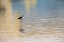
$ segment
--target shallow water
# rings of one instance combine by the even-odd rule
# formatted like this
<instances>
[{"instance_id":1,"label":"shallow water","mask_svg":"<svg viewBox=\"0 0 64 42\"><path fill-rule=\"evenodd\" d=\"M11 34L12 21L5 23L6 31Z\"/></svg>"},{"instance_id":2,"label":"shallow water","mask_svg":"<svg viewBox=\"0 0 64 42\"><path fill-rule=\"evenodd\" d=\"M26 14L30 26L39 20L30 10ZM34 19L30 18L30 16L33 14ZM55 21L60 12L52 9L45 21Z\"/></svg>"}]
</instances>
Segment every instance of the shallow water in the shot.
<instances>
[{"instance_id":1,"label":"shallow water","mask_svg":"<svg viewBox=\"0 0 64 42\"><path fill-rule=\"evenodd\" d=\"M64 19L58 19L58 20L57 19L40 19L41 21L37 21L37 22L26 23L25 24L23 23L23 27L22 28L24 31L23 32L20 32L20 31L15 31L15 33L13 31L9 31L8 33L11 32L11 34L13 34L13 35L8 35L7 32L4 31L3 32L1 36L4 36L1 38L1 42L64 42ZM5 36L7 36L5 37ZM13 37L11 38L11 37ZM44 22L45 21L45 22ZM5 32L5 33L4 32ZM16 34L17 33L17 34ZM6 39L5 39L6 38Z\"/></svg>"}]
</instances>

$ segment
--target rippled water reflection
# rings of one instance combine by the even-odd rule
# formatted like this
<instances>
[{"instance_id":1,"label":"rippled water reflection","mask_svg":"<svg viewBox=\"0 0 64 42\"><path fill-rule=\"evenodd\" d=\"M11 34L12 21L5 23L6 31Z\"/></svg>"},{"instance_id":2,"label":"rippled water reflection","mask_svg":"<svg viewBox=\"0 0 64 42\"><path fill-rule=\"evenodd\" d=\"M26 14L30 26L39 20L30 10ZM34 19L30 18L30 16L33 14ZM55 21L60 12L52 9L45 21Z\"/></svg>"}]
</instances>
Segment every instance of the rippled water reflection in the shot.
<instances>
[{"instance_id":1,"label":"rippled water reflection","mask_svg":"<svg viewBox=\"0 0 64 42\"><path fill-rule=\"evenodd\" d=\"M4 37L1 37L1 42L63 42L64 40L64 19L60 19L56 18L58 19L41 19L36 22L25 23L21 24L23 25L22 28L24 31L24 33L19 31L20 30L14 31L7 31L9 32L5 31L0 31L3 33L0 35ZM14 29L13 28L13 30L14 30ZM10 33L11 33L11 34L10 35Z\"/></svg>"}]
</instances>

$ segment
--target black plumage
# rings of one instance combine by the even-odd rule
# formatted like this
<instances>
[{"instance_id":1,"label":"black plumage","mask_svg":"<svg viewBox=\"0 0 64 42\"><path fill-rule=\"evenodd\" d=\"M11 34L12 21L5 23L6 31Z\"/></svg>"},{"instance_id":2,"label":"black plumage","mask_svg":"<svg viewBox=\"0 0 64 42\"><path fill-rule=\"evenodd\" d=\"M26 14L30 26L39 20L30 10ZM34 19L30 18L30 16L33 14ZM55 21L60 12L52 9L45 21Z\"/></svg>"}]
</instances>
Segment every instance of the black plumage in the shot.
<instances>
[{"instance_id":1,"label":"black plumage","mask_svg":"<svg viewBox=\"0 0 64 42\"><path fill-rule=\"evenodd\" d=\"M24 16L24 15L20 17L17 19L22 19Z\"/></svg>"}]
</instances>

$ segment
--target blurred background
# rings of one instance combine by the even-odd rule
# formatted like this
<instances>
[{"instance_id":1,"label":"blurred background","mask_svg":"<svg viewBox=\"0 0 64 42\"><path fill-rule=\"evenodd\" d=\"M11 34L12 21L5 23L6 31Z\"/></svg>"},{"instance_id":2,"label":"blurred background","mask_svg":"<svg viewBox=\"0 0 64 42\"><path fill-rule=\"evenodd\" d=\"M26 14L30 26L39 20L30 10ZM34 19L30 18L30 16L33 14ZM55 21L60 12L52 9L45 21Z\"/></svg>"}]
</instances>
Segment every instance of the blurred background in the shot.
<instances>
[{"instance_id":1,"label":"blurred background","mask_svg":"<svg viewBox=\"0 0 64 42\"><path fill-rule=\"evenodd\" d=\"M3 42L63 42L64 40L64 0L0 0L0 4L1 2L0 7L1 5L0 10L0 41ZM21 22L18 18L22 16L23 14L24 16L25 17L21 19ZM22 29L22 31L18 31L21 29Z\"/></svg>"}]
</instances>

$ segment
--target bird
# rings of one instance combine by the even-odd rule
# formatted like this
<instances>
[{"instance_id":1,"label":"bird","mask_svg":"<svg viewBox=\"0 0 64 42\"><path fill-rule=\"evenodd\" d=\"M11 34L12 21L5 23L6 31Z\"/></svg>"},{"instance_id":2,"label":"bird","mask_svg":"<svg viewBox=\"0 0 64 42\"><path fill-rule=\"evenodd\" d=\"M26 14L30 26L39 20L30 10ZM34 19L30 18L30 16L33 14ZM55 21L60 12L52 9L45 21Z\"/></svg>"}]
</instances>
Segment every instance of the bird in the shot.
<instances>
[{"instance_id":1,"label":"bird","mask_svg":"<svg viewBox=\"0 0 64 42\"><path fill-rule=\"evenodd\" d=\"M24 30L23 29L20 29L18 30L24 33ZM22 19L24 16L23 14L22 16L17 19ZM21 26L19 27L21 28ZM21 21L22 20L20 20L20 21Z\"/></svg>"},{"instance_id":2,"label":"bird","mask_svg":"<svg viewBox=\"0 0 64 42\"><path fill-rule=\"evenodd\" d=\"M17 19L21 19L25 16L23 14L22 16Z\"/></svg>"}]
</instances>

